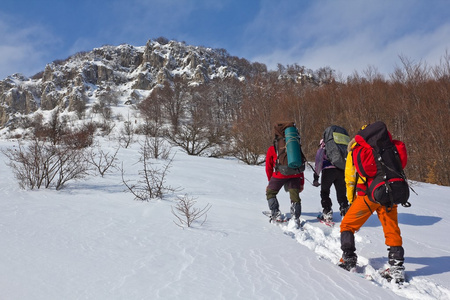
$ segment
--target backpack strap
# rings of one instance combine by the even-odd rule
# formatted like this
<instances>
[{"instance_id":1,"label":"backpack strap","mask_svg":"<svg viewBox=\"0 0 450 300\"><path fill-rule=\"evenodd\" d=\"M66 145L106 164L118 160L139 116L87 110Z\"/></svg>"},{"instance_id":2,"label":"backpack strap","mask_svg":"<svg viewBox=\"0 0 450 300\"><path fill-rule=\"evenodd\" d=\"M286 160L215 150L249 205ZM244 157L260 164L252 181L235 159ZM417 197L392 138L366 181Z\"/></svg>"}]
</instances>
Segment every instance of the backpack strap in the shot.
<instances>
[{"instance_id":1,"label":"backpack strap","mask_svg":"<svg viewBox=\"0 0 450 300\"><path fill-rule=\"evenodd\" d=\"M277 157L275 163L275 171L278 171L279 160L277 140L279 140L275 137L273 141L273 145L275 150L276 156Z\"/></svg>"},{"instance_id":2,"label":"backpack strap","mask_svg":"<svg viewBox=\"0 0 450 300\"><path fill-rule=\"evenodd\" d=\"M394 205L394 201L392 193L392 190L386 178L387 174L386 169L390 170L399 175L395 170L393 170L386 165L383 161L380 152L373 150L374 157L377 164L379 163L380 167L381 168L379 168L382 173L383 180L388 191L390 201L389 206L385 204L386 211L389 212L391 211ZM397 157L398 159L398 155L396 155Z\"/></svg>"},{"instance_id":3,"label":"backpack strap","mask_svg":"<svg viewBox=\"0 0 450 300\"><path fill-rule=\"evenodd\" d=\"M380 162L383 168L383 172L385 167L386 168L392 172L393 172L402 178L408 185L409 189L411 189L417 196L417 194L408 183L408 179L407 181L406 175L402 168L400 173L399 173L388 166L381 160L380 161ZM399 166L401 167L402 165L399 154L395 146L394 147L394 155ZM404 207L411 207L411 204L408 200L407 202L400 204ZM391 203L393 203L392 195L390 192L391 198ZM388 184L387 186L390 191L390 187Z\"/></svg>"},{"instance_id":4,"label":"backpack strap","mask_svg":"<svg viewBox=\"0 0 450 300\"><path fill-rule=\"evenodd\" d=\"M356 172L355 181L355 185L353 191L353 201L355 200L357 192L357 184L358 180L360 177L358 172Z\"/></svg>"}]
</instances>

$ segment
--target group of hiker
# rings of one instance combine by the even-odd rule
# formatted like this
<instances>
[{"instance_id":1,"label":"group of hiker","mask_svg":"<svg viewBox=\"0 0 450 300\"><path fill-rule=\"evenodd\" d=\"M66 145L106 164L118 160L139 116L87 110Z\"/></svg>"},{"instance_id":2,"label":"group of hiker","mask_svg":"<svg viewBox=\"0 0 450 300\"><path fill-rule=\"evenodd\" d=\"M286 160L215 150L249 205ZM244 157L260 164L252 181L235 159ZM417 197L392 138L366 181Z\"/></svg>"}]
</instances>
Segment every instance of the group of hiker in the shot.
<instances>
[{"instance_id":1,"label":"group of hiker","mask_svg":"<svg viewBox=\"0 0 450 300\"><path fill-rule=\"evenodd\" d=\"M385 124L381 120L373 123L362 126L351 141L347 130L340 126L332 125L326 128L319 143L315 158L315 165L313 169L313 186L320 187L320 201L322 209L317 219L330 223L333 221L332 201L330 197L331 186L334 185L340 214L342 218L340 226L342 257L337 265L349 271L357 266L357 259L354 233L360 229L372 214L376 212L383 228L385 243L388 247L388 268L379 273L384 277L397 283L404 282L404 252L401 234L398 224L398 205L409 206L409 189L403 169L406 165L407 159L406 149L404 143L393 139ZM285 216L280 211L277 195L283 187L289 194L291 202L290 212L297 225L301 226L300 218L302 210L300 195L304 188L305 181L304 174L306 159L301 149L300 136L294 122L279 122L274 125L274 141L267 151L265 168L268 180L266 196L271 214L271 221L276 222Z\"/></svg>"}]
</instances>

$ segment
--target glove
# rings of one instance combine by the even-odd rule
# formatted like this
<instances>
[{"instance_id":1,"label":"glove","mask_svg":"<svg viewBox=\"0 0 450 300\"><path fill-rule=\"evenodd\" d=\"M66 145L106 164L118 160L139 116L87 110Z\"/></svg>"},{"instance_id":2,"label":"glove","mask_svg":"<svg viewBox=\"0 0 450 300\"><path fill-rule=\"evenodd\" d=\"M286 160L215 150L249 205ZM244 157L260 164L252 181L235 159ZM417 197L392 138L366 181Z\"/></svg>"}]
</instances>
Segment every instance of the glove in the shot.
<instances>
[{"instance_id":1,"label":"glove","mask_svg":"<svg viewBox=\"0 0 450 300\"><path fill-rule=\"evenodd\" d=\"M313 186L317 187L320 186L320 182L319 184L318 180L314 180L313 182Z\"/></svg>"}]
</instances>

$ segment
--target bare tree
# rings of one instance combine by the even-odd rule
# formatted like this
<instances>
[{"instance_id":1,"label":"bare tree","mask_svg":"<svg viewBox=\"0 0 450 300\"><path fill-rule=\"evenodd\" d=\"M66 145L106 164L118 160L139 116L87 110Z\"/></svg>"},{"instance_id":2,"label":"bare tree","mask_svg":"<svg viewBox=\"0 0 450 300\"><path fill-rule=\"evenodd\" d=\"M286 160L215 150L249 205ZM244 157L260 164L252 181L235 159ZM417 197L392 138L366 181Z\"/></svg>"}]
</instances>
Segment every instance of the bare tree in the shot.
<instances>
[{"instance_id":1,"label":"bare tree","mask_svg":"<svg viewBox=\"0 0 450 300\"><path fill-rule=\"evenodd\" d=\"M275 78L255 78L246 88L239 114L232 129L233 145L233 156L248 164L260 164L264 162L264 156L272 140L272 125L274 122L274 117L277 113L276 107L280 98L277 94L278 90L270 82Z\"/></svg>"},{"instance_id":2,"label":"bare tree","mask_svg":"<svg viewBox=\"0 0 450 300\"><path fill-rule=\"evenodd\" d=\"M157 92L162 100L162 104L163 110L168 117L174 129L176 130L180 120L182 118L184 111L184 105L188 96L189 96L188 91L187 85L183 81L183 80L179 75L173 78L172 82L166 81L161 89L155 91Z\"/></svg>"},{"instance_id":3,"label":"bare tree","mask_svg":"<svg viewBox=\"0 0 450 300\"><path fill-rule=\"evenodd\" d=\"M163 122L163 102L162 95L159 89L155 89L148 97L138 104L138 108L144 120L144 125L141 131L146 135L155 137L159 136Z\"/></svg>"},{"instance_id":4,"label":"bare tree","mask_svg":"<svg viewBox=\"0 0 450 300\"><path fill-rule=\"evenodd\" d=\"M172 130L167 135L169 141L173 144L181 147L188 155L200 155L209 149L220 144L224 133L223 128L213 120L212 116L211 105L203 94L194 93L190 102L190 105L186 112L188 118L176 128L172 127Z\"/></svg>"},{"instance_id":5,"label":"bare tree","mask_svg":"<svg viewBox=\"0 0 450 300\"><path fill-rule=\"evenodd\" d=\"M202 226L206 222L207 218L207 213L212 206L208 203L204 208L199 208L195 207L196 202L194 198L188 196L187 194L182 197L178 196L177 199L178 201L175 208L171 207L172 213L178 220L173 222L180 227L191 227L194 222L204 217L204 218L201 224Z\"/></svg>"}]
</instances>

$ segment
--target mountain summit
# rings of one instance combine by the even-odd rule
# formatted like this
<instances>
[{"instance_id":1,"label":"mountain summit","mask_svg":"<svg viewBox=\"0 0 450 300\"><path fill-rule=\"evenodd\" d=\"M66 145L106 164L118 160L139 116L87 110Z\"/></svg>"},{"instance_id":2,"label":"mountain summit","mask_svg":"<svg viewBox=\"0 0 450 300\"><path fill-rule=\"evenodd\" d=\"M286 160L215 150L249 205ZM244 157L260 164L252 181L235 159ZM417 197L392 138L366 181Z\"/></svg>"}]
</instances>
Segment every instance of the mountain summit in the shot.
<instances>
[{"instance_id":1,"label":"mountain summit","mask_svg":"<svg viewBox=\"0 0 450 300\"><path fill-rule=\"evenodd\" d=\"M104 93L116 93L127 104L136 103L148 96L151 90L156 86L177 77L189 85L197 85L208 82L216 78L237 78L241 80L257 71L266 71L265 65L257 63L250 64L247 60L228 55L226 50L187 45L183 42L171 41L164 38L159 38L155 40L149 40L145 46L136 47L126 44L96 48L89 52L80 52L64 60L57 60L47 65L43 71L29 78L18 74L13 75L0 82L0 127L13 121L15 114L29 114L39 109L50 110L57 106L70 111L77 111L89 101L97 99Z\"/></svg>"}]
</instances>

